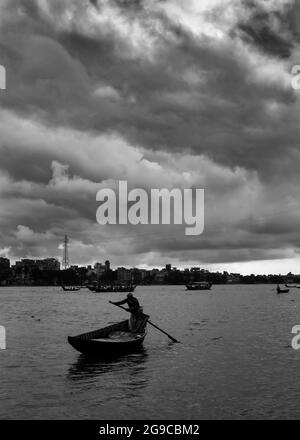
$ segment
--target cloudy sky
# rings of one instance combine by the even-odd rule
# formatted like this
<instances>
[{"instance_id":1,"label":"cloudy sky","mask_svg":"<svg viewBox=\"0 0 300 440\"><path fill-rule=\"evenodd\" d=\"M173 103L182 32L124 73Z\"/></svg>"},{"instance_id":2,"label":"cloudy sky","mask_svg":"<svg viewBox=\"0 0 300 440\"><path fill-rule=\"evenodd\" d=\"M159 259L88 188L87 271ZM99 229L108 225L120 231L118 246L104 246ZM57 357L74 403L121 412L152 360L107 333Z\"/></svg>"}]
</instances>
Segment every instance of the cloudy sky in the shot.
<instances>
[{"instance_id":1,"label":"cloudy sky","mask_svg":"<svg viewBox=\"0 0 300 440\"><path fill-rule=\"evenodd\" d=\"M170 262L178 266L196 264L213 269L224 269L248 273L300 271L300 96L291 86L292 65L300 64L299 3L288 0L3 0L0 4L0 63L7 69L7 90L0 93L0 255L12 258L61 256L60 244L65 233L71 237L70 256L72 264L91 263L109 258L113 265L160 266ZM100 188L115 187L117 180L127 180L131 188L205 188L205 231L199 237L186 237L179 226L100 226L96 221L96 193Z\"/></svg>"}]
</instances>

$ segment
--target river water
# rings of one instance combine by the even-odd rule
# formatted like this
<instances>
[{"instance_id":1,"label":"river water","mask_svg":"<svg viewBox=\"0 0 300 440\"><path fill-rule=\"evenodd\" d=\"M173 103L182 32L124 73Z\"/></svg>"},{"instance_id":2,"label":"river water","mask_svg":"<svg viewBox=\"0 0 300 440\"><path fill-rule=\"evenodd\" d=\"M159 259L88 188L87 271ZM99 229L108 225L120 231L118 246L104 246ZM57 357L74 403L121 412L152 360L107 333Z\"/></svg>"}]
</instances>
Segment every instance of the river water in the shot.
<instances>
[{"instance_id":1,"label":"river water","mask_svg":"<svg viewBox=\"0 0 300 440\"><path fill-rule=\"evenodd\" d=\"M57 287L38 288L14 287L0 289L0 325L5 326L7 337L7 350L0 350L0 419L9 419L227 419L300 418L300 351L291 349L292 327L300 323L300 291L296 289L287 294L277 295L272 285L213 286L210 292L187 292L184 286L157 286L137 287L136 295L153 321L182 342L174 345L162 334L150 326L142 352L121 357L111 362L85 358L67 343L67 336L99 328L127 317L126 312L108 304L108 300L121 300L122 294L96 294L83 289L78 292L63 292Z\"/></svg>"}]
</instances>

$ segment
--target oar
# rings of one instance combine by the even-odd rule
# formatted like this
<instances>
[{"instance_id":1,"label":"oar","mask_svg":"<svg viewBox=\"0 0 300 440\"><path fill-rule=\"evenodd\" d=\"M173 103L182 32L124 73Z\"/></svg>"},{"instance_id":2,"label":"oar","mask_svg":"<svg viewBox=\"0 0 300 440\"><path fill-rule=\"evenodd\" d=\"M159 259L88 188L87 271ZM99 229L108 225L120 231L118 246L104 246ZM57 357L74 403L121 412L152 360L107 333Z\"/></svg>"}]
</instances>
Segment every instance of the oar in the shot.
<instances>
[{"instance_id":1,"label":"oar","mask_svg":"<svg viewBox=\"0 0 300 440\"><path fill-rule=\"evenodd\" d=\"M159 327L151 322L150 320L146 321L155 328L162 332L163 333L170 338L173 342L177 343L181 343L169 334ZM129 311L125 308L119 305L113 303L113 302L110 301L108 302L128 312Z\"/></svg>"}]
</instances>

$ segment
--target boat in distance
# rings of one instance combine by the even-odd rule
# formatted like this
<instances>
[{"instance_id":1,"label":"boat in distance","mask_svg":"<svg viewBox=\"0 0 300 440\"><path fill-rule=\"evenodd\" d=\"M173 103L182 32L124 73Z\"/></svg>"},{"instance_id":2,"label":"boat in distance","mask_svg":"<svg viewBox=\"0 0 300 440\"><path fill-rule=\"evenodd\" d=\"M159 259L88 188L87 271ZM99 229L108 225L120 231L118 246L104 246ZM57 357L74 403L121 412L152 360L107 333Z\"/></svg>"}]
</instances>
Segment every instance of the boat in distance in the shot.
<instances>
[{"instance_id":1,"label":"boat in distance","mask_svg":"<svg viewBox=\"0 0 300 440\"><path fill-rule=\"evenodd\" d=\"M210 290L212 286L212 283L210 282L192 282L188 284L187 283L186 288L188 290Z\"/></svg>"},{"instance_id":2,"label":"boat in distance","mask_svg":"<svg viewBox=\"0 0 300 440\"><path fill-rule=\"evenodd\" d=\"M130 284L131 285L113 284L109 285L105 284L92 286L87 286L88 289L96 293L114 293L112 292L119 293L126 293L133 292L137 286Z\"/></svg>"},{"instance_id":3,"label":"boat in distance","mask_svg":"<svg viewBox=\"0 0 300 440\"><path fill-rule=\"evenodd\" d=\"M277 285L276 291L277 289L277 294L288 293L289 293L289 289L281 289L279 285Z\"/></svg>"},{"instance_id":4,"label":"boat in distance","mask_svg":"<svg viewBox=\"0 0 300 440\"><path fill-rule=\"evenodd\" d=\"M79 291L80 289L80 287L78 286L70 286L72 287L61 286L64 292L65 291L73 291L71 292L75 291Z\"/></svg>"},{"instance_id":5,"label":"boat in distance","mask_svg":"<svg viewBox=\"0 0 300 440\"><path fill-rule=\"evenodd\" d=\"M98 356L103 356L116 355L134 351L141 347L145 338L147 333L146 326L149 316L144 314L145 320L145 324L143 330L138 333L132 333L129 328L129 324L128 320L119 322L97 330L75 336L68 336L68 341L70 345L78 351L84 354L88 354Z\"/></svg>"}]
</instances>

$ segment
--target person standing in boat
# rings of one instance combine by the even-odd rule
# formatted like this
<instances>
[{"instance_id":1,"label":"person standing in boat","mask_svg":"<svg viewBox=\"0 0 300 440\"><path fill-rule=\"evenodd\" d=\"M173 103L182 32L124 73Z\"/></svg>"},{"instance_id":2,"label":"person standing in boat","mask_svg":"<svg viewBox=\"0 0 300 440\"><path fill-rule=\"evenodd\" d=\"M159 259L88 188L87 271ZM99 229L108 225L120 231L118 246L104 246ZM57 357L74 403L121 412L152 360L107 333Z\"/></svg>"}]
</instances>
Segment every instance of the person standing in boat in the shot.
<instances>
[{"instance_id":1,"label":"person standing in boat","mask_svg":"<svg viewBox=\"0 0 300 440\"><path fill-rule=\"evenodd\" d=\"M122 305L127 304L129 308L128 307L128 311L131 313L129 321L129 328L131 332L138 332L142 331L142 328L145 324L145 316L143 313L143 309L140 305L138 300L133 295L133 293L129 292L124 300L119 301L115 302L110 301L112 304L117 305Z\"/></svg>"}]
</instances>

